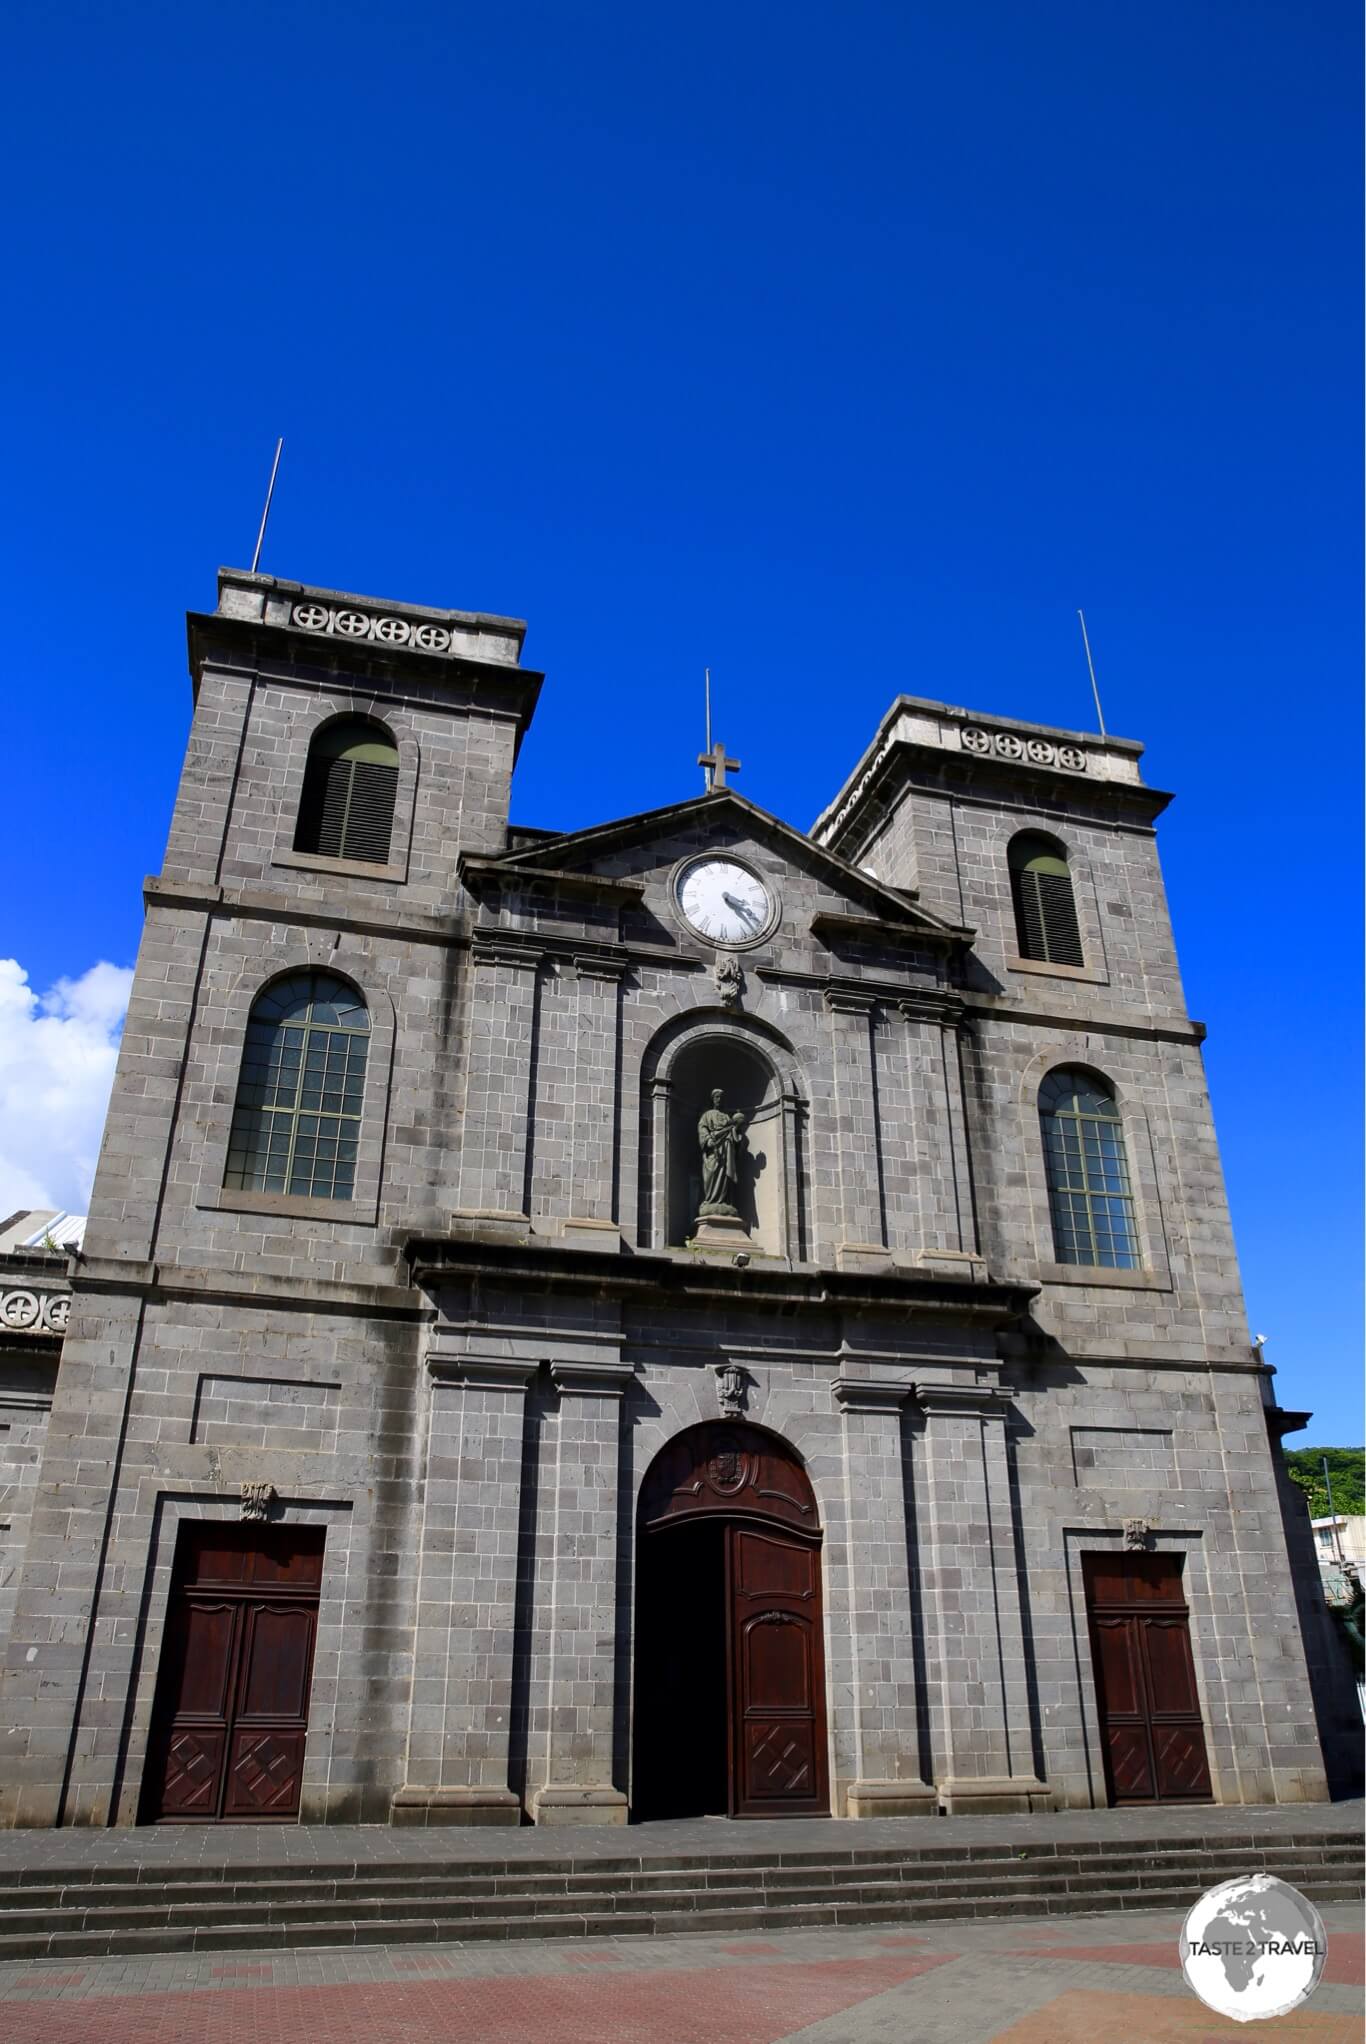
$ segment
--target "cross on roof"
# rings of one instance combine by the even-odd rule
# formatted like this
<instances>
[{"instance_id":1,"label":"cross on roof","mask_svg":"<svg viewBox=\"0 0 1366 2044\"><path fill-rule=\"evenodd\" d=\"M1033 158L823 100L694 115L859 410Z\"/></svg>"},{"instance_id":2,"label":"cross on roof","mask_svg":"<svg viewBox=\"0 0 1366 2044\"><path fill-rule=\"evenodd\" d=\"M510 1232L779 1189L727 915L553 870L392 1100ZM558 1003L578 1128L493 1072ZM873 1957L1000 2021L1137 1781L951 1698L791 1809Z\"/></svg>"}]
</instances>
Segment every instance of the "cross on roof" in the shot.
<instances>
[{"instance_id":1,"label":"cross on roof","mask_svg":"<svg viewBox=\"0 0 1366 2044\"><path fill-rule=\"evenodd\" d=\"M711 751L698 755L697 763L706 771L708 792L725 787L727 770L737 772L741 770L741 763L735 759L728 758L723 743L718 739Z\"/></svg>"}]
</instances>

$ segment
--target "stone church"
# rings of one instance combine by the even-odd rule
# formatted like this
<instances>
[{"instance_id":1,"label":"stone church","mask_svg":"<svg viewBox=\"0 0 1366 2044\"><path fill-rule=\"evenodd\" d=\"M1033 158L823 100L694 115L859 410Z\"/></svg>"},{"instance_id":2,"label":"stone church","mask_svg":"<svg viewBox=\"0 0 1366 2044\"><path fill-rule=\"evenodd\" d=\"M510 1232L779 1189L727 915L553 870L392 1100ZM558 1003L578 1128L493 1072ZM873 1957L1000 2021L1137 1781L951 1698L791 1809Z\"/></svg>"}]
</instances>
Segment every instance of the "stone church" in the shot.
<instances>
[{"instance_id":1,"label":"stone church","mask_svg":"<svg viewBox=\"0 0 1366 2044\"><path fill-rule=\"evenodd\" d=\"M215 611L188 618L195 713L163 870L145 881L146 923L86 1236L70 1262L51 1245L0 1258L0 1428L24 1444L2 1546L0 1808L8 1825L325 1821L421 1824L616 1823L653 1815L924 1815L1190 1800L1249 1803L1324 1799L1341 1702L1277 1440L1308 1416L1281 1410L1248 1333L1202 1064L1175 957L1140 746L898 696L831 806L804 832L746 801L719 746L695 798L570 833L510 824L512 772L540 692L517 620L375 600L225 570Z\"/></svg>"}]
</instances>

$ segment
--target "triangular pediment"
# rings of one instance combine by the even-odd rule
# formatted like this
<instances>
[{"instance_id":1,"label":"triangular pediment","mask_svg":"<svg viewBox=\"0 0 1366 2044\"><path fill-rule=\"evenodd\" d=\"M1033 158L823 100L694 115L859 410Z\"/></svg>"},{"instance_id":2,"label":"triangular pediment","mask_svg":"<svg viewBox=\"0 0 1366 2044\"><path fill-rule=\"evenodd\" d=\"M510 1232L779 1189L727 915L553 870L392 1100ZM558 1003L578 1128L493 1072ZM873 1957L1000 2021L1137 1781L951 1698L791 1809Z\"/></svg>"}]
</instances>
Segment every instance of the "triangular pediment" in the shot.
<instances>
[{"instance_id":1,"label":"triangular pediment","mask_svg":"<svg viewBox=\"0 0 1366 2044\"><path fill-rule=\"evenodd\" d=\"M644 876L704 848L762 847L791 871L810 877L824 901L818 913L829 923L846 918L851 932L863 924L888 936L919 936L923 941L958 943L972 934L927 910L907 891L889 888L728 787L658 809L519 846L503 854L462 860L462 873L473 892L520 875L530 879L631 888Z\"/></svg>"}]
</instances>

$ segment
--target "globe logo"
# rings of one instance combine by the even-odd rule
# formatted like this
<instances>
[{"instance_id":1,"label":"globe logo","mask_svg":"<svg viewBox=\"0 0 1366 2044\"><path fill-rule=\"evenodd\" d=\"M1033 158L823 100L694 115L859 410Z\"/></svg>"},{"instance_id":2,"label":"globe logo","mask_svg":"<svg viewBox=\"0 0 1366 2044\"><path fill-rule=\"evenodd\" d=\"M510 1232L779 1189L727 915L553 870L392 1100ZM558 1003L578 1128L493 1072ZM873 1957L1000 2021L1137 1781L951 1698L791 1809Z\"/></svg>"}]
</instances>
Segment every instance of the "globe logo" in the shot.
<instances>
[{"instance_id":1,"label":"globe logo","mask_svg":"<svg viewBox=\"0 0 1366 2044\"><path fill-rule=\"evenodd\" d=\"M1273 1876L1264 1874L1226 1882L1204 1893L1186 1916L1178 1949L1186 1983L1213 2011L1242 2023L1285 2015L1301 2005L1319 1984L1326 1956L1326 1937L1322 1921L1312 1903L1295 1888Z\"/></svg>"}]
</instances>

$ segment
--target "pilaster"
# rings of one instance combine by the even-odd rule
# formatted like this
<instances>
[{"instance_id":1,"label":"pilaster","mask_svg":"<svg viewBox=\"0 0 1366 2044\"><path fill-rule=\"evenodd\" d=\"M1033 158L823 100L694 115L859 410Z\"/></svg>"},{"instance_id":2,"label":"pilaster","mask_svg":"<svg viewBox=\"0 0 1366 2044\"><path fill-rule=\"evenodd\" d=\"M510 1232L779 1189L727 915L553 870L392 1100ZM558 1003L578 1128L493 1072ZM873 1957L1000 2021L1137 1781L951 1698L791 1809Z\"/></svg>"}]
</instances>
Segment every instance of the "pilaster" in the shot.
<instances>
[{"instance_id":1,"label":"pilaster","mask_svg":"<svg viewBox=\"0 0 1366 2044\"><path fill-rule=\"evenodd\" d=\"M937 1813L935 1790L923 1777L918 1734L918 1683L914 1650L902 1442L902 1415L911 1384L840 1377L831 1388L842 1422L850 1593L848 1619L853 1682L857 1776L846 1788L847 1813L854 1818Z\"/></svg>"},{"instance_id":2,"label":"pilaster","mask_svg":"<svg viewBox=\"0 0 1366 2044\"><path fill-rule=\"evenodd\" d=\"M476 931L471 953L468 1063L464 1113L460 1132L457 1213L493 1221L511 1221L528 1228L527 1189L531 1112L530 1092L534 1067L539 947Z\"/></svg>"},{"instance_id":3,"label":"pilaster","mask_svg":"<svg viewBox=\"0 0 1366 2044\"><path fill-rule=\"evenodd\" d=\"M625 968L622 962L586 955L575 958L576 1004L575 1055L571 1101L572 1156L570 1210L564 1221L563 1235L573 1246L617 1251L621 1248L617 1206L616 1149L619 1116L618 1059L620 988Z\"/></svg>"},{"instance_id":4,"label":"pilaster","mask_svg":"<svg viewBox=\"0 0 1366 2044\"><path fill-rule=\"evenodd\" d=\"M874 1038L877 1003L873 996L843 988L826 987L824 999L831 1018L834 1112L830 1138L834 1145L839 1201L835 1261L840 1268L877 1270L891 1267L887 1239Z\"/></svg>"},{"instance_id":5,"label":"pilaster","mask_svg":"<svg viewBox=\"0 0 1366 2044\"><path fill-rule=\"evenodd\" d=\"M626 1823L627 1799L612 1781L617 1607L618 1509L622 1399L634 1372L628 1363L595 1361L551 1364L551 1372L559 1397L554 1475L550 1601L547 1778L531 1799L537 1824Z\"/></svg>"},{"instance_id":6,"label":"pilaster","mask_svg":"<svg viewBox=\"0 0 1366 2044\"><path fill-rule=\"evenodd\" d=\"M948 1814L1051 1808L1052 1795L1035 1773L1026 1659L1006 1443L1009 1400L995 1385L916 1384L915 1397L924 1415L924 1480L927 1505L923 1581L928 1624L933 1740L939 1801Z\"/></svg>"},{"instance_id":7,"label":"pilaster","mask_svg":"<svg viewBox=\"0 0 1366 2044\"><path fill-rule=\"evenodd\" d=\"M394 1823L518 1824L520 1801L508 1781L522 1454L527 1389L538 1365L530 1359L459 1354L437 1337L427 1359L431 1401L420 1550L413 1684L405 1785L392 1797Z\"/></svg>"}]
</instances>

